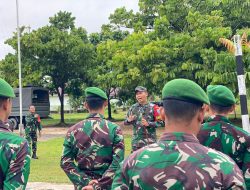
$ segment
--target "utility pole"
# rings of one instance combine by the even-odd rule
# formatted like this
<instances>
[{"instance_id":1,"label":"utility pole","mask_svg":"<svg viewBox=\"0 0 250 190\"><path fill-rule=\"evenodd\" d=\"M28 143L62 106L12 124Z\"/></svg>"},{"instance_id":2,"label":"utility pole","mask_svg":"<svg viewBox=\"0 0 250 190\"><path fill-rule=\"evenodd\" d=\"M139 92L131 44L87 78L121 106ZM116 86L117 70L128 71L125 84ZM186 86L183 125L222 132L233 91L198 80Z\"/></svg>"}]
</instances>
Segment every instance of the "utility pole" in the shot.
<instances>
[{"instance_id":1,"label":"utility pole","mask_svg":"<svg viewBox=\"0 0 250 190\"><path fill-rule=\"evenodd\" d=\"M236 61L236 66L237 74L238 86L240 98L241 113L242 121L242 126L245 131L250 132L249 123L249 119L247 103L246 90L245 80L244 71L244 66L242 58L243 55L242 50L241 38L240 35L235 35L234 38L235 53Z\"/></svg>"},{"instance_id":2,"label":"utility pole","mask_svg":"<svg viewBox=\"0 0 250 190\"><path fill-rule=\"evenodd\" d=\"M18 49L18 57L19 73L19 94L20 110L20 115L19 132L20 136L23 136L23 132L24 128L22 120L23 119L22 108L22 80L21 63L21 57L20 40L20 34L19 17L19 7L18 0L16 0L16 6L17 22L17 33Z\"/></svg>"}]
</instances>

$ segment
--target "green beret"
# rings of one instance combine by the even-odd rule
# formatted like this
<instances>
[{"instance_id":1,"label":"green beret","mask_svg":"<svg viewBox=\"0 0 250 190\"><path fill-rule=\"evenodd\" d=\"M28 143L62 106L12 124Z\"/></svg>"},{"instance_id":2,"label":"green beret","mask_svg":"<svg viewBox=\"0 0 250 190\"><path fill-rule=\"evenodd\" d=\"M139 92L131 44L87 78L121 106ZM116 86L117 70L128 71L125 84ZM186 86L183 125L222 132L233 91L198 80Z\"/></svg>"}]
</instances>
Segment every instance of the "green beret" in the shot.
<instances>
[{"instance_id":1,"label":"green beret","mask_svg":"<svg viewBox=\"0 0 250 190\"><path fill-rule=\"evenodd\" d=\"M209 85L207 88L207 94L211 103L221 106L231 106L235 104L236 102L236 100L231 90L225 86L221 85Z\"/></svg>"},{"instance_id":2,"label":"green beret","mask_svg":"<svg viewBox=\"0 0 250 190\"><path fill-rule=\"evenodd\" d=\"M15 96L15 94L13 88L4 80L0 78L0 96L3 97L7 97L14 98Z\"/></svg>"},{"instance_id":3,"label":"green beret","mask_svg":"<svg viewBox=\"0 0 250 190\"><path fill-rule=\"evenodd\" d=\"M210 103L208 98L205 92L199 85L192 81L187 79L174 79L165 84L165 85L162 91L162 99L174 99L188 102L201 103L209 104Z\"/></svg>"},{"instance_id":4,"label":"green beret","mask_svg":"<svg viewBox=\"0 0 250 190\"><path fill-rule=\"evenodd\" d=\"M89 87L85 89L85 96L87 97L94 96L98 96L106 100L108 99L108 98L105 92L99 88L95 87Z\"/></svg>"}]
</instances>

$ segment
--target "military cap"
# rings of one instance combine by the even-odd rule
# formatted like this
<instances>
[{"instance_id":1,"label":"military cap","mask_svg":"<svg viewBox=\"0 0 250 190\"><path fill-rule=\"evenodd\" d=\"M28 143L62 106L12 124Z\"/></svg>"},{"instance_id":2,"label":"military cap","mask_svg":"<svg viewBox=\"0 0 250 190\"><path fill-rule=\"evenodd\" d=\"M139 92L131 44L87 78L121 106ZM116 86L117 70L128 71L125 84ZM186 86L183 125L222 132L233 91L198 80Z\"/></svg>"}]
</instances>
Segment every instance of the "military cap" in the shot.
<instances>
[{"instance_id":1,"label":"military cap","mask_svg":"<svg viewBox=\"0 0 250 190\"><path fill-rule=\"evenodd\" d=\"M105 92L99 88L95 87L89 87L85 89L85 95L87 98L93 96L97 96L102 98L103 99L107 100L108 98Z\"/></svg>"},{"instance_id":2,"label":"military cap","mask_svg":"<svg viewBox=\"0 0 250 190\"><path fill-rule=\"evenodd\" d=\"M172 99L184 101L194 103L202 103L209 104L209 100L207 95L205 92L199 85L192 81L187 79L175 79L166 83L162 91L162 98L163 100L168 99Z\"/></svg>"},{"instance_id":3,"label":"military cap","mask_svg":"<svg viewBox=\"0 0 250 190\"><path fill-rule=\"evenodd\" d=\"M140 92L146 92L147 90L148 89L142 86L138 86L135 88L135 92L139 91Z\"/></svg>"},{"instance_id":4,"label":"military cap","mask_svg":"<svg viewBox=\"0 0 250 190\"><path fill-rule=\"evenodd\" d=\"M3 97L7 97L14 98L15 96L14 90L13 89L5 80L0 78L0 96Z\"/></svg>"},{"instance_id":5,"label":"military cap","mask_svg":"<svg viewBox=\"0 0 250 190\"><path fill-rule=\"evenodd\" d=\"M230 106L236 103L236 100L231 90L225 86L221 85L209 85L207 88L207 94L209 99L211 103L221 106Z\"/></svg>"}]
</instances>

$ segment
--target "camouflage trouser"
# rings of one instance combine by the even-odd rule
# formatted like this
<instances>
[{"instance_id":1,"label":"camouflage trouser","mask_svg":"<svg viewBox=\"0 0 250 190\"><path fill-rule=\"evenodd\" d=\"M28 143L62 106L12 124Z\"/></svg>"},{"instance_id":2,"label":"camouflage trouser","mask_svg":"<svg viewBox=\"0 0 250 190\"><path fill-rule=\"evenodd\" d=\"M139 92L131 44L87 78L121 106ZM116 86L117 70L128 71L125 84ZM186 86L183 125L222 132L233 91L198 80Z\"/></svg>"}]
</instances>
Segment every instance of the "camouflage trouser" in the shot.
<instances>
[{"instance_id":1,"label":"camouflage trouser","mask_svg":"<svg viewBox=\"0 0 250 190\"><path fill-rule=\"evenodd\" d=\"M37 133L35 132L30 132L27 136L26 134L26 138L28 142L30 147L32 147L32 152L35 153L36 153L37 149Z\"/></svg>"}]
</instances>

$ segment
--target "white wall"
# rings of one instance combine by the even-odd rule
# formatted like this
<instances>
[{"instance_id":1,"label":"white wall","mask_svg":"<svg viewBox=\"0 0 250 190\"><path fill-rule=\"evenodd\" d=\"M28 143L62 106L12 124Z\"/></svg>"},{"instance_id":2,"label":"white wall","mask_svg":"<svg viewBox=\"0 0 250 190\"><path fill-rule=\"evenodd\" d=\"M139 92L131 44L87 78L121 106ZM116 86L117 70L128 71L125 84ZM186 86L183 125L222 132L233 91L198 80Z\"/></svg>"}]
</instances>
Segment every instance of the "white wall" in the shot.
<instances>
[{"instance_id":1,"label":"white wall","mask_svg":"<svg viewBox=\"0 0 250 190\"><path fill-rule=\"evenodd\" d=\"M60 109L60 102L58 97L55 93L52 97L50 94L49 98L50 102L50 111L59 111ZM72 109L69 103L69 96L66 94L64 97L64 110L67 111L71 111Z\"/></svg>"}]
</instances>

